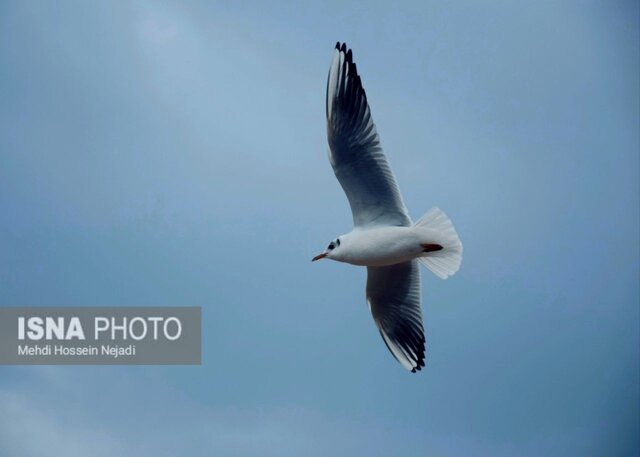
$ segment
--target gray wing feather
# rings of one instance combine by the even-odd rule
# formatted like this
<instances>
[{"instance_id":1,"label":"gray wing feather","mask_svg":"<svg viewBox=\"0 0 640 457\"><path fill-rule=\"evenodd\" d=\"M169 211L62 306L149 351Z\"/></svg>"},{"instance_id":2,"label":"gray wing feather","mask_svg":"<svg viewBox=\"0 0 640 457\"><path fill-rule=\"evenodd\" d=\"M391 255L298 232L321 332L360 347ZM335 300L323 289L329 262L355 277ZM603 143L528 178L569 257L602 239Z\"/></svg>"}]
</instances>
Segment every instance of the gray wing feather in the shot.
<instances>
[{"instance_id":1,"label":"gray wing feather","mask_svg":"<svg viewBox=\"0 0 640 457\"><path fill-rule=\"evenodd\" d=\"M424 366L425 350L425 341L420 300L421 289L420 284L420 273L418 261L412 261L384 267L368 267L368 273L366 294L371 313L385 343L392 354L405 368L414 372L419 370Z\"/></svg>"},{"instance_id":2,"label":"gray wing feather","mask_svg":"<svg viewBox=\"0 0 640 457\"><path fill-rule=\"evenodd\" d=\"M347 49L345 44L337 43L328 77L326 108L328 141L330 148L330 161L336 176L348 197L355 227L380 225L409 226L411 222L401 196L397 183L382 149L362 84L352 57L352 51Z\"/></svg>"}]
</instances>

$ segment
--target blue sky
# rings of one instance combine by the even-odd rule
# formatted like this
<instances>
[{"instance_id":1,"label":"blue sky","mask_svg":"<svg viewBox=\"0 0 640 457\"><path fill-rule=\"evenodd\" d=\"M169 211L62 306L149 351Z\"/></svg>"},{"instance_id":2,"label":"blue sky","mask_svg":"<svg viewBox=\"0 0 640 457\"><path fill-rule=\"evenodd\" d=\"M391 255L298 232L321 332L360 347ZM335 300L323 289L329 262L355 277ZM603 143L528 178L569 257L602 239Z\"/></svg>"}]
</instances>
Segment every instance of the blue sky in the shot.
<instances>
[{"instance_id":1,"label":"blue sky","mask_svg":"<svg viewBox=\"0 0 640 457\"><path fill-rule=\"evenodd\" d=\"M293 3L140 2L1 2L0 13L0 305L195 305L203 307L203 366L194 367L0 367L0 454L10 456L214 455L491 456L638 455L639 414L639 76L638 4L634 2L423 2L377 5L335 2ZM466 250L461 271L446 282L423 270L423 308L428 347L426 368L416 376L404 371L385 349L364 302L365 270L331 262L309 262L335 236L350 230L351 211L327 161L324 116L325 81L333 46L338 39L352 46L383 144L414 220L436 204L452 217Z\"/></svg>"}]
</instances>

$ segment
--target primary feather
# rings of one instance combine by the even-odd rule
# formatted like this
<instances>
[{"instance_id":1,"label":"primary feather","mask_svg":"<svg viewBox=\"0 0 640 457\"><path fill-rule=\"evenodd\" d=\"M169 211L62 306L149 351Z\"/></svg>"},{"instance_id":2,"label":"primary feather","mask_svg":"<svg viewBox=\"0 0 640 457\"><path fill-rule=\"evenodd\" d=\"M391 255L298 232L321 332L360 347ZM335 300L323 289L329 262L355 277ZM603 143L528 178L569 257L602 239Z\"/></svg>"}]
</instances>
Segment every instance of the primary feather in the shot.
<instances>
[{"instance_id":1,"label":"primary feather","mask_svg":"<svg viewBox=\"0 0 640 457\"><path fill-rule=\"evenodd\" d=\"M336 176L347 196L352 210L354 227L362 227L380 225L411 226L411 220L402 199L397 183L382 149L364 89L350 50L343 44L337 43L335 49L328 77L326 102L327 132L330 149L330 161Z\"/></svg>"}]
</instances>

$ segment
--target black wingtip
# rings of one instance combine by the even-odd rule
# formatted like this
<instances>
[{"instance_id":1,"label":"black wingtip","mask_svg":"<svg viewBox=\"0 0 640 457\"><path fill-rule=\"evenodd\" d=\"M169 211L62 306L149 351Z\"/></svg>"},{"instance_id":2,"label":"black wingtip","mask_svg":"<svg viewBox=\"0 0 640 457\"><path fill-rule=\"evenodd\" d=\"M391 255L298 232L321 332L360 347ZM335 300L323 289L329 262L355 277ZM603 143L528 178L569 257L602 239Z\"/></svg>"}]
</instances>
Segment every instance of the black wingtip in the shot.
<instances>
[{"instance_id":1,"label":"black wingtip","mask_svg":"<svg viewBox=\"0 0 640 457\"><path fill-rule=\"evenodd\" d=\"M421 371L422 367L424 367L424 359L420 359L416 367L415 367L410 371L413 373L417 373L415 372Z\"/></svg>"},{"instance_id":2,"label":"black wingtip","mask_svg":"<svg viewBox=\"0 0 640 457\"><path fill-rule=\"evenodd\" d=\"M424 346L417 352L418 359L416 363L416 366L412 369L412 373L415 373L419 371L424 367L425 367L425 357ZM422 344L424 344L424 340L422 340Z\"/></svg>"},{"instance_id":3,"label":"black wingtip","mask_svg":"<svg viewBox=\"0 0 640 457\"><path fill-rule=\"evenodd\" d=\"M345 42L342 42L342 44L340 41L336 42L335 49L341 52L346 54L346 59L348 62L352 62L352 50L348 48Z\"/></svg>"}]
</instances>

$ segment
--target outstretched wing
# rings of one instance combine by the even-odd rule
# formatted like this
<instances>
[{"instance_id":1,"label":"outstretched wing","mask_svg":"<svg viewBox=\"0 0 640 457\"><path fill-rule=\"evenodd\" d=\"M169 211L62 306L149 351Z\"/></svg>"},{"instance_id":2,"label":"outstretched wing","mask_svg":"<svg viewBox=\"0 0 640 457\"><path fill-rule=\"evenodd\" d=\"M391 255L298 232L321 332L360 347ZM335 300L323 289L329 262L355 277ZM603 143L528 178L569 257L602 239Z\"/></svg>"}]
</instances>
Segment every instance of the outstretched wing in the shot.
<instances>
[{"instance_id":1,"label":"outstretched wing","mask_svg":"<svg viewBox=\"0 0 640 457\"><path fill-rule=\"evenodd\" d=\"M337 43L328 77L326 107L328 141L330 148L330 161L336 176L345 192L351 207L355 227L382 225L390 226L410 226L411 222L401 196L397 183L382 149L362 84L352 57L352 51L347 49L345 44Z\"/></svg>"},{"instance_id":2,"label":"outstretched wing","mask_svg":"<svg viewBox=\"0 0 640 457\"><path fill-rule=\"evenodd\" d=\"M425 341L420 302L420 274L418 261L412 261L384 267L368 267L368 274L366 292L368 303L375 322L386 345L395 358L407 369L413 372L420 370L424 366L425 350Z\"/></svg>"}]
</instances>

